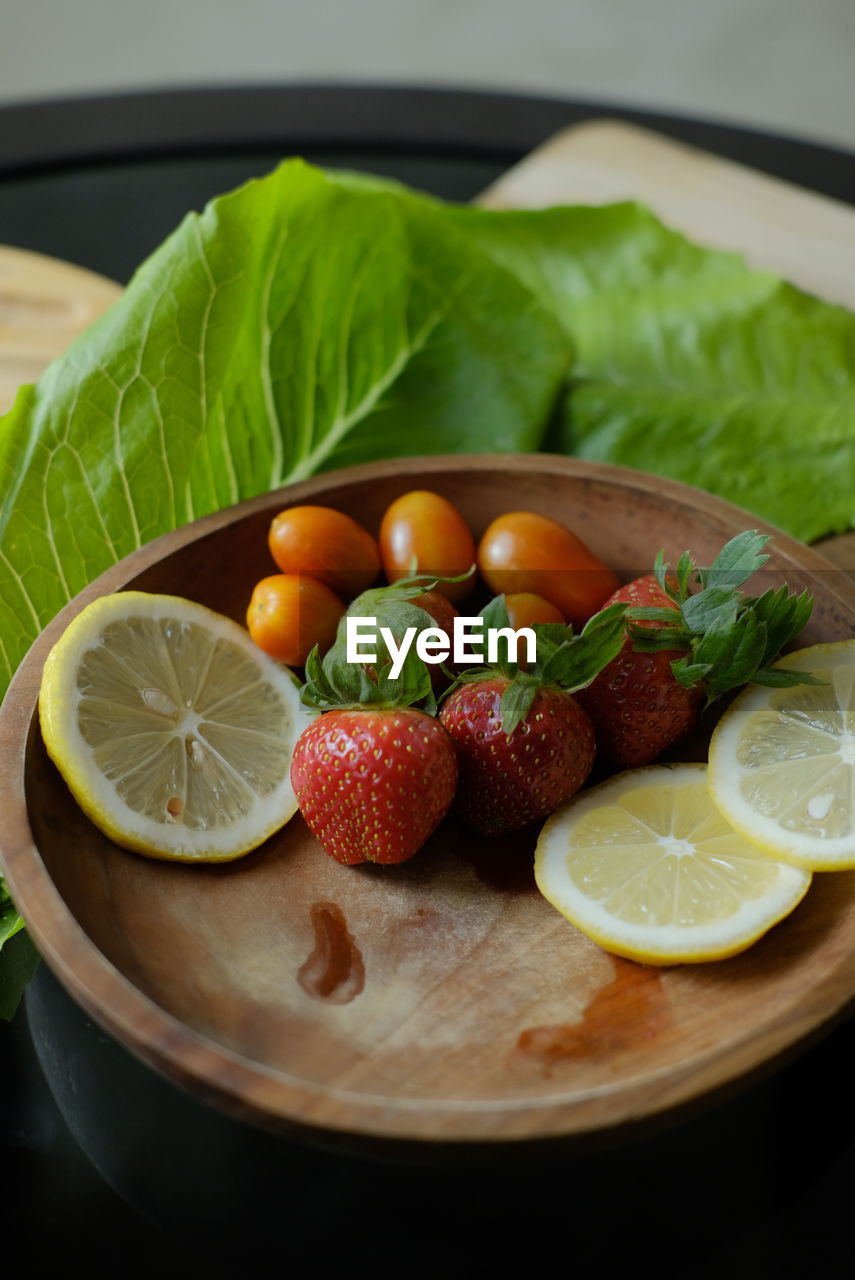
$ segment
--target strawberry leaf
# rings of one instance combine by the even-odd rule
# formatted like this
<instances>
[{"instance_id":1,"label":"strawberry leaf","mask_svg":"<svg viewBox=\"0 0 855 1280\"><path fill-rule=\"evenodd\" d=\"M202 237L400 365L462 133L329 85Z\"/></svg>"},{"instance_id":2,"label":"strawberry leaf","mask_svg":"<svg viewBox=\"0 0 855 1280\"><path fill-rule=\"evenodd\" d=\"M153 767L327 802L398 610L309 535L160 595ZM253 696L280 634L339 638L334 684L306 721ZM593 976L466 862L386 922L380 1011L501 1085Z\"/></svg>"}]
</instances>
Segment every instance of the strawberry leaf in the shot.
<instances>
[{"instance_id":1,"label":"strawberry leaf","mask_svg":"<svg viewBox=\"0 0 855 1280\"><path fill-rule=\"evenodd\" d=\"M557 649L573 635L572 625L559 623L536 623L533 627L537 640L537 649L539 669Z\"/></svg>"},{"instance_id":2,"label":"strawberry leaf","mask_svg":"<svg viewBox=\"0 0 855 1280\"><path fill-rule=\"evenodd\" d=\"M454 577L444 577L436 575L416 574L379 587L370 588L354 599L348 607L347 613L352 616L374 616L380 606L392 602L413 600L443 584L452 584L461 582L471 577L476 568L473 564L467 571Z\"/></svg>"},{"instance_id":3,"label":"strawberry leaf","mask_svg":"<svg viewBox=\"0 0 855 1280\"><path fill-rule=\"evenodd\" d=\"M632 643L633 650L637 652L656 652L691 648L692 636L684 629L677 627L664 627L648 628L629 624L628 633Z\"/></svg>"},{"instance_id":4,"label":"strawberry leaf","mask_svg":"<svg viewBox=\"0 0 855 1280\"><path fill-rule=\"evenodd\" d=\"M681 603L687 599L690 593L690 579L696 568L692 555L687 551L681 555L676 568L677 590L676 594L672 593L672 597Z\"/></svg>"},{"instance_id":5,"label":"strawberry leaf","mask_svg":"<svg viewBox=\"0 0 855 1280\"><path fill-rule=\"evenodd\" d=\"M729 627L735 623L741 600L740 596L731 587L710 586L685 600L681 608L682 616L688 630L694 633L703 633L714 626Z\"/></svg>"},{"instance_id":6,"label":"strawberry leaf","mask_svg":"<svg viewBox=\"0 0 855 1280\"><path fill-rule=\"evenodd\" d=\"M756 617L764 623L767 633L766 646L762 662L763 666L771 662L780 650L800 632L807 622L812 611L813 599L806 590L797 596L789 595L786 587L782 586L778 590L770 589L759 597L746 600L745 607L753 612Z\"/></svg>"},{"instance_id":7,"label":"strawberry leaf","mask_svg":"<svg viewBox=\"0 0 855 1280\"><path fill-rule=\"evenodd\" d=\"M653 621L662 622L668 625L673 625L679 618L679 612L670 606L652 606L632 605L627 609L626 616L627 622Z\"/></svg>"},{"instance_id":8,"label":"strawberry leaf","mask_svg":"<svg viewBox=\"0 0 855 1280\"><path fill-rule=\"evenodd\" d=\"M427 714L436 715L436 702L428 669L413 647L408 651L399 674L393 679L390 674L390 664L383 664L378 672L377 683L377 694L383 704L390 706L410 706L417 703ZM371 699L372 706L377 699Z\"/></svg>"},{"instance_id":9,"label":"strawberry leaf","mask_svg":"<svg viewBox=\"0 0 855 1280\"><path fill-rule=\"evenodd\" d=\"M660 549L657 553L654 561L653 572L660 588L674 599L674 594L668 579L668 572L669 566L664 559L664 549Z\"/></svg>"},{"instance_id":10,"label":"strawberry leaf","mask_svg":"<svg viewBox=\"0 0 855 1280\"><path fill-rule=\"evenodd\" d=\"M495 677L496 672L485 666L480 666L465 669L455 673L453 683L441 692L439 701L444 702L459 688L463 685L475 683Z\"/></svg>"},{"instance_id":11,"label":"strawberry leaf","mask_svg":"<svg viewBox=\"0 0 855 1280\"><path fill-rule=\"evenodd\" d=\"M738 626L716 626L706 633L694 649L693 655L695 663L708 663L711 668L705 679L706 688L710 698L748 682L760 666L766 643L766 625L749 611L740 620Z\"/></svg>"},{"instance_id":12,"label":"strawberry leaf","mask_svg":"<svg viewBox=\"0 0 855 1280\"><path fill-rule=\"evenodd\" d=\"M711 567L697 571L702 587L712 584L719 586L736 588L741 586L756 571L766 563L769 557L761 553L771 538L756 531L744 531L728 541L721 549Z\"/></svg>"},{"instance_id":13,"label":"strawberry leaf","mask_svg":"<svg viewBox=\"0 0 855 1280\"><path fill-rule=\"evenodd\" d=\"M347 661L346 614L340 623L334 644L321 661L316 648L306 661L306 680L301 693L302 702L319 710L355 708L362 706L389 707L408 706L419 703L432 715L436 708L428 667L418 655L413 642L408 650L397 675L392 678L393 656L380 634L381 628L386 628L399 646L409 632L417 634L433 621L426 613L408 600L380 594L379 589L372 602L373 614L354 614L376 619L376 659L365 658L364 663ZM360 602L370 593L363 593Z\"/></svg>"},{"instance_id":14,"label":"strawberry leaf","mask_svg":"<svg viewBox=\"0 0 855 1280\"><path fill-rule=\"evenodd\" d=\"M481 611L479 616L483 618L485 623L485 631L490 628L505 628L510 626L510 620L508 615L505 594L494 597Z\"/></svg>"},{"instance_id":15,"label":"strawberry leaf","mask_svg":"<svg viewBox=\"0 0 855 1280\"><path fill-rule=\"evenodd\" d=\"M370 588L358 596L348 605L347 613L352 616L374 616L379 606L395 602L406 602L412 600L436 587L438 580L434 577L422 576L403 579L380 587Z\"/></svg>"},{"instance_id":16,"label":"strawberry leaf","mask_svg":"<svg viewBox=\"0 0 855 1280\"><path fill-rule=\"evenodd\" d=\"M751 683L771 687L790 687L807 684L814 685L823 685L828 683L808 673L785 668L763 668L754 673L751 679Z\"/></svg>"},{"instance_id":17,"label":"strawberry leaf","mask_svg":"<svg viewBox=\"0 0 855 1280\"><path fill-rule=\"evenodd\" d=\"M524 721L541 686L541 682L536 677L521 671L505 689L501 699L500 712L502 723L502 730L509 738L515 730Z\"/></svg>"},{"instance_id":18,"label":"strawberry leaf","mask_svg":"<svg viewBox=\"0 0 855 1280\"><path fill-rule=\"evenodd\" d=\"M539 663L536 671L541 683L555 685L571 693L587 686L620 651L626 638L625 623L626 604L618 603L601 610L588 621L580 634L568 638L552 652L543 664Z\"/></svg>"},{"instance_id":19,"label":"strawberry leaf","mask_svg":"<svg viewBox=\"0 0 855 1280\"><path fill-rule=\"evenodd\" d=\"M690 578L695 569L694 561L688 551L683 553L678 562L676 574L670 572L670 566L664 559L664 549L660 549L657 553L654 561L653 573L662 591L678 605L688 596Z\"/></svg>"},{"instance_id":20,"label":"strawberry leaf","mask_svg":"<svg viewBox=\"0 0 855 1280\"><path fill-rule=\"evenodd\" d=\"M712 669L711 664L692 662L688 656L674 660L671 664L671 670L676 680L682 687L690 688L700 683Z\"/></svg>"},{"instance_id":21,"label":"strawberry leaf","mask_svg":"<svg viewBox=\"0 0 855 1280\"><path fill-rule=\"evenodd\" d=\"M301 699L304 704L318 710L330 710L341 706L344 692L337 687L335 680L335 669L332 665L327 672L316 645L306 660L305 669L306 680L301 691Z\"/></svg>"}]
</instances>

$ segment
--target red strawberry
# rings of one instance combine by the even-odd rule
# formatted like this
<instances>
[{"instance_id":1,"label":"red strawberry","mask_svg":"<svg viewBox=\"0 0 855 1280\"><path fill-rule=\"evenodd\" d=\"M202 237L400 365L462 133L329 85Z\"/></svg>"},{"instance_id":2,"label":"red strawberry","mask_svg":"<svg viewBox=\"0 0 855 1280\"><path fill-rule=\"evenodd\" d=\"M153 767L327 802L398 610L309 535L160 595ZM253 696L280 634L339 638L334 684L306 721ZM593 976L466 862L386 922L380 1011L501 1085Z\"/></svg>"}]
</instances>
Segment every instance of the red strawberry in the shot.
<instances>
[{"instance_id":1,"label":"red strawberry","mask_svg":"<svg viewBox=\"0 0 855 1280\"><path fill-rule=\"evenodd\" d=\"M303 818L328 854L343 864L402 862L414 855L430 836L452 803L459 769L452 741L436 719L413 707L368 708L332 711L316 719L299 737L292 760L291 778Z\"/></svg>"},{"instance_id":2,"label":"red strawberry","mask_svg":"<svg viewBox=\"0 0 855 1280\"><path fill-rule=\"evenodd\" d=\"M599 751L617 767L636 767L650 762L697 725L702 704L751 681L769 686L815 681L810 676L768 668L780 650L798 634L810 615L813 601L806 591L794 596L784 587L772 588L756 598L743 595L740 588L769 558L762 552L769 538L754 531L743 532L727 542L709 568L697 568L688 552L683 555L671 574L660 552L652 575L644 576L617 590L608 603L625 604L628 636L620 651L578 697L594 724Z\"/></svg>"},{"instance_id":3,"label":"red strawberry","mask_svg":"<svg viewBox=\"0 0 855 1280\"><path fill-rule=\"evenodd\" d=\"M539 687L522 720L507 734L503 726L502 701L512 682L506 677L498 676L464 684L451 694L441 710L440 721L454 741L458 754L461 775L456 806L462 819L477 832L490 835L517 829L549 814L582 786L595 759L595 739L590 720L572 696L556 687Z\"/></svg>"},{"instance_id":4,"label":"red strawberry","mask_svg":"<svg viewBox=\"0 0 855 1280\"><path fill-rule=\"evenodd\" d=\"M704 699L704 691L700 683L688 688L677 683L670 665L684 656L684 648L646 652L635 651L631 639L627 638L620 652L600 673L587 688L579 691L578 698L594 725L599 753L611 764L619 768L633 768L652 762L670 745L683 737L696 725ZM607 604L623 603L631 607L666 607L674 613L674 626L680 625L680 608L660 586L652 573L620 588L608 599ZM665 621L643 620L636 625L654 629L668 625Z\"/></svg>"}]
</instances>

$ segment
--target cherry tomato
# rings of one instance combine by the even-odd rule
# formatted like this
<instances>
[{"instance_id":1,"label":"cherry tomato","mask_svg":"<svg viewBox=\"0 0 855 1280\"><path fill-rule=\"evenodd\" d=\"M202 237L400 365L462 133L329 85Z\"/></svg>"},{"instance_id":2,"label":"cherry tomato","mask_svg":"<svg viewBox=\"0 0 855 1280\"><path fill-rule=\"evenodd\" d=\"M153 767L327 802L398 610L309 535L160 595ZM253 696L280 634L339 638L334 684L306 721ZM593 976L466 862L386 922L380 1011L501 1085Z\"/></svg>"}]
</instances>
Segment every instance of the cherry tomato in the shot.
<instances>
[{"instance_id":1,"label":"cherry tomato","mask_svg":"<svg viewBox=\"0 0 855 1280\"><path fill-rule=\"evenodd\" d=\"M370 533L349 516L334 509L318 506L301 506L287 509L278 514L271 523L268 542L273 559L283 573L308 575L320 581L333 592L345 599L351 599L369 587L377 576L380 568L380 557L376 542Z\"/></svg>"},{"instance_id":2,"label":"cherry tomato","mask_svg":"<svg viewBox=\"0 0 855 1280\"><path fill-rule=\"evenodd\" d=\"M536 624L549 623L564 624L565 620L561 610L542 596L529 592L506 594L505 600L510 626L515 630L525 627L531 627Z\"/></svg>"},{"instance_id":3,"label":"cherry tomato","mask_svg":"<svg viewBox=\"0 0 855 1280\"><path fill-rule=\"evenodd\" d=\"M528 512L511 512L498 517L485 532L478 550L478 565L485 582L495 594L533 593L541 596L557 607L574 626L582 626L620 585L617 576L590 551L569 529L548 517Z\"/></svg>"},{"instance_id":4,"label":"cherry tomato","mask_svg":"<svg viewBox=\"0 0 855 1280\"><path fill-rule=\"evenodd\" d=\"M379 541L383 568L390 582L415 573L451 577L464 573L475 563L476 556L474 540L460 512L446 499L431 491L415 490L401 496L387 509L381 524ZM474 577L455 584L440 583L436 589L446 598L456 602L468 596L474 585Z\"/></svg>"},{"instance_id":5,"label":"cherry tomato","mask_svg":"<svg viewBox=\"0 0 855 1280\"><path fill-rule=\"evenodd\" d=\"M557 607L541 596L530 592L519 592L505 595L505 604L511 628L515 630L543 623L551 623L566 626L564 616ZM527 670L529 664L523 656L526 646L519 646L517 660L522 670Z\"/></svg>"},{"instance_id":6,"label":"cherry tomato","mask_svg":"<svg viewBox=\"0 0 855 1280\"><path fill-rule=\"evenodd\" d=\"M338 623L345 611L345 604L322 583L311 577L293 574L279 574L266 577L255 585L247 613L247 626L252 638L266 653L289 666L302 666L316 643L322 652L329 648L335 637Z\"/></svg>"}]
</instances>

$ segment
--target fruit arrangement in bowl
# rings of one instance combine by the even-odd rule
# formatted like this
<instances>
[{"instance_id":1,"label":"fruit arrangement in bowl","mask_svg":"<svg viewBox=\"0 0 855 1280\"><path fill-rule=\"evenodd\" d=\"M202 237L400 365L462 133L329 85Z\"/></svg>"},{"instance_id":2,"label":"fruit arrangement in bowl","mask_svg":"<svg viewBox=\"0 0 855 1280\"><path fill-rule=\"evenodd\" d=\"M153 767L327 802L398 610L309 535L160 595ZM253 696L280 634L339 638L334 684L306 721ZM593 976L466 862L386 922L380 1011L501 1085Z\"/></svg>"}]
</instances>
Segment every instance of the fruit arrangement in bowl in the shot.
<instances>
[{"instance_id":1,"label":"fruit arrangement in bowl","mask_svg":"<svg viewBox=\"0 0 855 1280\"><path fill-rule=\"evenodd\" d=\"M802 799L832 864L846 800L835 778L832 698L843 699L855 600L815 553L719 500L636 472L549 457L451 458L375 464L319 478L199 521L128 557L74 601L36 644L11 693L2 725L10 764L4 798L20 787L5 866L40 947L84 1005L149 1061L266 1122L380 1139L487 1140L580 1132L660 1110L744 1072L828 1017L842 1003L855 936L849 875L825 877L804 897L816 859L796 822L788 849L759 826L795 795L800 766L781 758L792 725L827 720L825 775L818 755ZM111 785L133 775L139 796L159 803L167 847L85 817L51 764L69 750L52 719L100 628L116 663L100 670L89 661L80 695L91 756ZM429 563L395 524L425 493L457 522L462 554ZM324 566L278 552L279 539L310 510L338 526L330 541L348 581L323 580ZM252 587L272 578L316 581L337 601L333 628L314 604L277 616ZM556 563L546 530L585 549L584 604L553 591L573 569ZM106 728L127 720L120 679L131 671L140 736L113 761ZM242 839L213 848L224 832L199 802L198 778L208 780L220 817L233 808ZM749 691L725 706L705 769L707 700L753 678ZM508 561L505 535L519 512L530 538L524 565ZM150 750L158 736L180 744L155 787ZM347 559L340 519L357 525L369 564ZM454 662L454 622L479 660ZM363 636L357 662L346 662L348 623ZM86 809L98 821L108 801L92 785ZM799 910L750 950L742 950L804 898ZM609 720L628 682L630 719ZM738 791L748 812L725 813L721 798ZM28 732L9 744L14 705ZM494 577L536 567L539 581ZM827 647L777 659L779 647ZM282 817L271 834L264 796ZM303 648L273 653L279 639ZM721 966L691 963L731 954ZM725 743L735 724L743 747ZM41 687L43 738L35 704Z\"/></svg>"},{"instance_id":2,"label":"fruit arrangement in bowl","mask_svg":"<svg viewBox=\"0 0 855 1280\"><path fill-rule=\"evenodd\" d=\"M626 958L664 963L720 958L746 947L797 905L810 885L808 842L824 843L829 819L845 829L850 783L834 721L840 716L840 684L811 674L808 661L772 666L776 657L803 629L813 608L810 594L777 587L752 596L743 588L767 564L769 535L746 529L728 540L707 568L685 551L671 570L660 549L650 572L624 583L567 525L534 511L502 512L475 541L461 510L434 490L410 490L394 500L382 515L378 537L342 510L316 504L285 507L273 517L266 541L279 572L256 583L246 612L250 641L228 620L176 597L126 593L99 598L76 618L49 654L38 705L46 748L89 816L116 842L143 853L189 861L230 859L248 853L299 811L323 850L341 864L398 864L416 855L450 810L485 842L552 818L534 853L538 887L579 929ZM704 705L750 682L764 692L753 698L749 732L739 705L724 716L731 754L746 763L747 786L725 767L706 788L703 768L636 770L653 764L698 725ZM755 786L769 766L789 768L786 811L807 815L799 839L783 819L766 852L750 839L774 789ZM816 685L809 735L827 734L820 773L805 764L804 689ZM580 805L566 805L587 782L596 764L614 776ZM855 823L849 822L837 859L855 866ZM736 795L748 834L739 834L726 819ZM477 615L471 600L497 589ZM839 664L851 663L850 647L843 642Z\"/></svg>"}]
</instances>

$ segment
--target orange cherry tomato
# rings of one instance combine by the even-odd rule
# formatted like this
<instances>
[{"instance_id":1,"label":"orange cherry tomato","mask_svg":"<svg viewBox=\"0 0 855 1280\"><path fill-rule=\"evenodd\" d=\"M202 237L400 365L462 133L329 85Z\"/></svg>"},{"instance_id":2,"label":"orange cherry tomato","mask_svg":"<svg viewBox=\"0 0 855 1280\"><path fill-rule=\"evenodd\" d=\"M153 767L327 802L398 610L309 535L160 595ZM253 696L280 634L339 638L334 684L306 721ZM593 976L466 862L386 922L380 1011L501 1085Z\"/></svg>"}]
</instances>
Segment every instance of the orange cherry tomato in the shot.
<instances>
[{"instance_id":1,"label":"orange cherry tomato","mask_svg":"<svg viewBox=\"0 0 855 1280\"><path fill-rule=\"evenodd\" d=\"M541 596L530 592L505 594L504 598L510 626L515 630L541 623L551 623L565 626L565 617L557 607ZM528 664L522 655L525 651L522 645L518 651L517 660L522 670L528 669Z\"/></svg>"},{"instance_id":2,"label":"orange cherry tomato","mask_svg":"<svg viewBox=\"0 0 855 1280\"><path fill-rule=\"evenodd\" d=\"M535 593L555 605L574 626L582 626L620 585L617 576L569 529L548 517L528 512L511 512L498 517L488 528L481 540L478 551L478 566L485 582L495 594Z\"/></svg>"},{"instance_id":3,"label":"orange cherry tomato","mask_svg":"<svg viewBox=\"0 0 855 1280\"><path fill-rule=\"evenodd\" d=\"M252 638L266 653L289 666L302 666L316 644L323 653L333 643L339 621L347 607L329 588L314 578L293 574L278 574L266 577L255 585L247 612L247 626Z\"/></svg>"},{"instance_id":4,"label":"orange cherry tomato","mask_svg":"<svg viewBox=\"0 0 855 1280\"><path fill-rule=\"evenodd\" d=\"M531 627L536 624L549 623L565 624L564 616L560 610L542 596L529 592L506 594L505 600L510 626L515 630L525 627Z\"/></svg>"},{"instance_id":5,"label":"orange cherry tomato","mask_svg":"<svg viewBox=\"0 0 855 1280\"><path fill-rule=\"evenodd\" d=\"M268 541L273 558L282 573L307 575L320 581L333 592L345 599L351 599L369 587L379 573L380 559L377 543L370 533L349 516L334 509L318 506L301 506L287 509L278 514L271 523Z\"/></svg>"},{"instance_id":6,"label":"orange cherry tomato","mask_svg":"<svg viewBox=\"0 0 855 1280\"><path fill-rule=\"evenodd\" d=\"M390 583L415 573L445 577L453 577L465 572L475 563L476 555L474 540L463 517L451 502L432 491L414 490L401 496L387 509L381 524L379 539L383 568ZM467 597L474 585L474 577L455 584L440 583L436 590L455 603Z\"/></svg>"}]
</instances>

